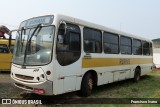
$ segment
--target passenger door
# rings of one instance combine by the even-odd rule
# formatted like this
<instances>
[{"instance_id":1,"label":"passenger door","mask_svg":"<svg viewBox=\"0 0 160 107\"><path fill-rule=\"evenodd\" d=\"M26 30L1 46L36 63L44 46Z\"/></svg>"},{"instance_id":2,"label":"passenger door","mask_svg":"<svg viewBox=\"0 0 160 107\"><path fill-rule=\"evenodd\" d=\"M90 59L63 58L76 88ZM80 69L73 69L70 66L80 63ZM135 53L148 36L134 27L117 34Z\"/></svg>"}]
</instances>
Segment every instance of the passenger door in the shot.
<instances>
[{"instance_id":1,"label":"passenger door","mask_svg":"<svg viewBox=\"0 0 160 107\"><path fill-rule=\"evenodd\" d=\"M4 71L8 70L6 71L10 70L12 58L12 55L7 46L8 45L2 44L0 44L0 71Z\"/></svg>"},{"instance_id":2,"label":"passenger door","mask_svg":"<svg viewBox=\"0 0 160 107\"><path fill-rule=\"evenodd\" d=\"M61 24L58 31L57 42L56 51L57 59L58 63L57 66L56 66L59 73L59 88L61 90L62 94L64 92L74 91L80 88L80 83L81 67L81 57L80 59L81 53L81 41L80 30L79 26L72 24L67 23L66 28L65 34L62 28ZM63 87L62 85L63 83ZM76 85L77 83L77 87Z\"/></svg>"}]
</instances>

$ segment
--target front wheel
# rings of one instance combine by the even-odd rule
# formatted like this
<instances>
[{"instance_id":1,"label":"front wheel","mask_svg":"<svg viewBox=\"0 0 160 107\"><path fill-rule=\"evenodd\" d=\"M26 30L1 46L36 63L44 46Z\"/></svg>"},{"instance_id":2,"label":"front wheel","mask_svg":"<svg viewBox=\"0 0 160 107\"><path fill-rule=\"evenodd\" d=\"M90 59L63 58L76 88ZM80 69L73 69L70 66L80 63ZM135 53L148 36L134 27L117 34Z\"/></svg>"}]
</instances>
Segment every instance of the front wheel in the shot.
<instances>
[{"instance_id":1,"label":"front wheel","mask_svg":"<svg viewBox=\"0 0 160 107\"><path fill-rule=\"evenodd\" d=\"M91 95L91 93L93 88L93 84L94 84L92 75L89 73L87 73L83 78L81 86L81 88L80 92L82 96L86 97L90 95Z\"/></svg>"}]
</instances>

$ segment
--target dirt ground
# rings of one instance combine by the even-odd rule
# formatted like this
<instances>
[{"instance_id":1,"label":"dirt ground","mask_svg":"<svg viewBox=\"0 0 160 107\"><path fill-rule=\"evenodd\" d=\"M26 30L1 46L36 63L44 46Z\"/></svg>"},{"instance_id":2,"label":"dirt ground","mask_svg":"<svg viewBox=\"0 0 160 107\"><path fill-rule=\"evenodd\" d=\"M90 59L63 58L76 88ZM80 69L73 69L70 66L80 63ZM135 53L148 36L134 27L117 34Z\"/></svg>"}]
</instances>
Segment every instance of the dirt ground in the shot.
<instances>
[{"instance_id":1,"label":"dirt ground","mask_svg":"<svg viewBox=\"0 0 160 107\"><path fill-rule=\"evenodd\" d=\"M29 93L28 92L18 88L14 86L13 82L12 84L12 79L10 77L10 72L0 72L0 98L18 98L22 99L20 98L27 99L53 99L48 102L56 101L56 103L62 103L68 101L66 102L70 102L70 99L67 98L78 98L78 99L82 97L77 96L77 93L75 92L65 94L56 96L44 96L35 94ZM55 99L60 99L63 98L63 100L59 101Z\"/></svg>"},{"instance_id":2,"label":"dirt ground","mask_svg":"<svg viewBox=\"0 0 160 107\"><path fill-rule=\"evenodd\" d=\"M16 97L16 95L21 93L22 92L24 91L20 89L19 89L13 85L12 81L11 83L10 72L0 72L0 98L11 98Z\"/></svg>"}]
</instances>

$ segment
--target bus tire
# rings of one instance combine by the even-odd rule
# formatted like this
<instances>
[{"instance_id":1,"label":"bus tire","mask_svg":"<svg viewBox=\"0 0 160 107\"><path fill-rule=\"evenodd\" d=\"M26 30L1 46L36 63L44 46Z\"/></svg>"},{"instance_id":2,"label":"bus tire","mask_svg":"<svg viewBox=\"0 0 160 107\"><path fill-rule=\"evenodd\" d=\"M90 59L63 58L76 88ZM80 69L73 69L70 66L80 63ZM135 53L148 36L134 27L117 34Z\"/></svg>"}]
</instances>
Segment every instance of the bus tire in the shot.
<instances>
[{"instance_id":1,"label":"bus tire","mask_svg":"<svg viewBox=\"0 0 160 107\"><path fill-rule=\"evenodd\" d=\"M87 73L83 78L81 86L81 88L80 92L83 97L85 97L90 96L92 91L94 82L93 81L93 75L92 77L91 73Z\"/></svg>"},{"instance_id":2,"label":"bus tire","mask_svg":"<svg viewBox=\"0 0 160 107\"><path fill-rule=\"evenodd\" d=\"M140 68L136 68L135 71L134 78L134 82L138 82L140 79L140 73L141 75L140 71L141 73Z\"/></svg>"}]
</instances>

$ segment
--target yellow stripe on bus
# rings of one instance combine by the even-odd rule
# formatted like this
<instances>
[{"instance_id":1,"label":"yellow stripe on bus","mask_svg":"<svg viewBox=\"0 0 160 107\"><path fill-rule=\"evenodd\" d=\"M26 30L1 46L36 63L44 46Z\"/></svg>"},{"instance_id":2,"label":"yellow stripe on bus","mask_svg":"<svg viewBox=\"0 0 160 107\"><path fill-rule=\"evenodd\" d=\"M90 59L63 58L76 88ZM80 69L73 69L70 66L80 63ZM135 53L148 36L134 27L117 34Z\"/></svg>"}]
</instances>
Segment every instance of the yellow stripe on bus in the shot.
<instances>
[{"instance_id":1,"label":"yellow stripe on bus","mask_svg":"<svg viewBox=\"0 0 160 107\"><path fill-rule=\"evenodd\" d=\"M152 58L93 58L89 59L83 58L82 61L82 68L98 67L113 66L120 66L127 65L142 64L150 64L154 61L153 60Z\"/></svg>"}]
</instances>

